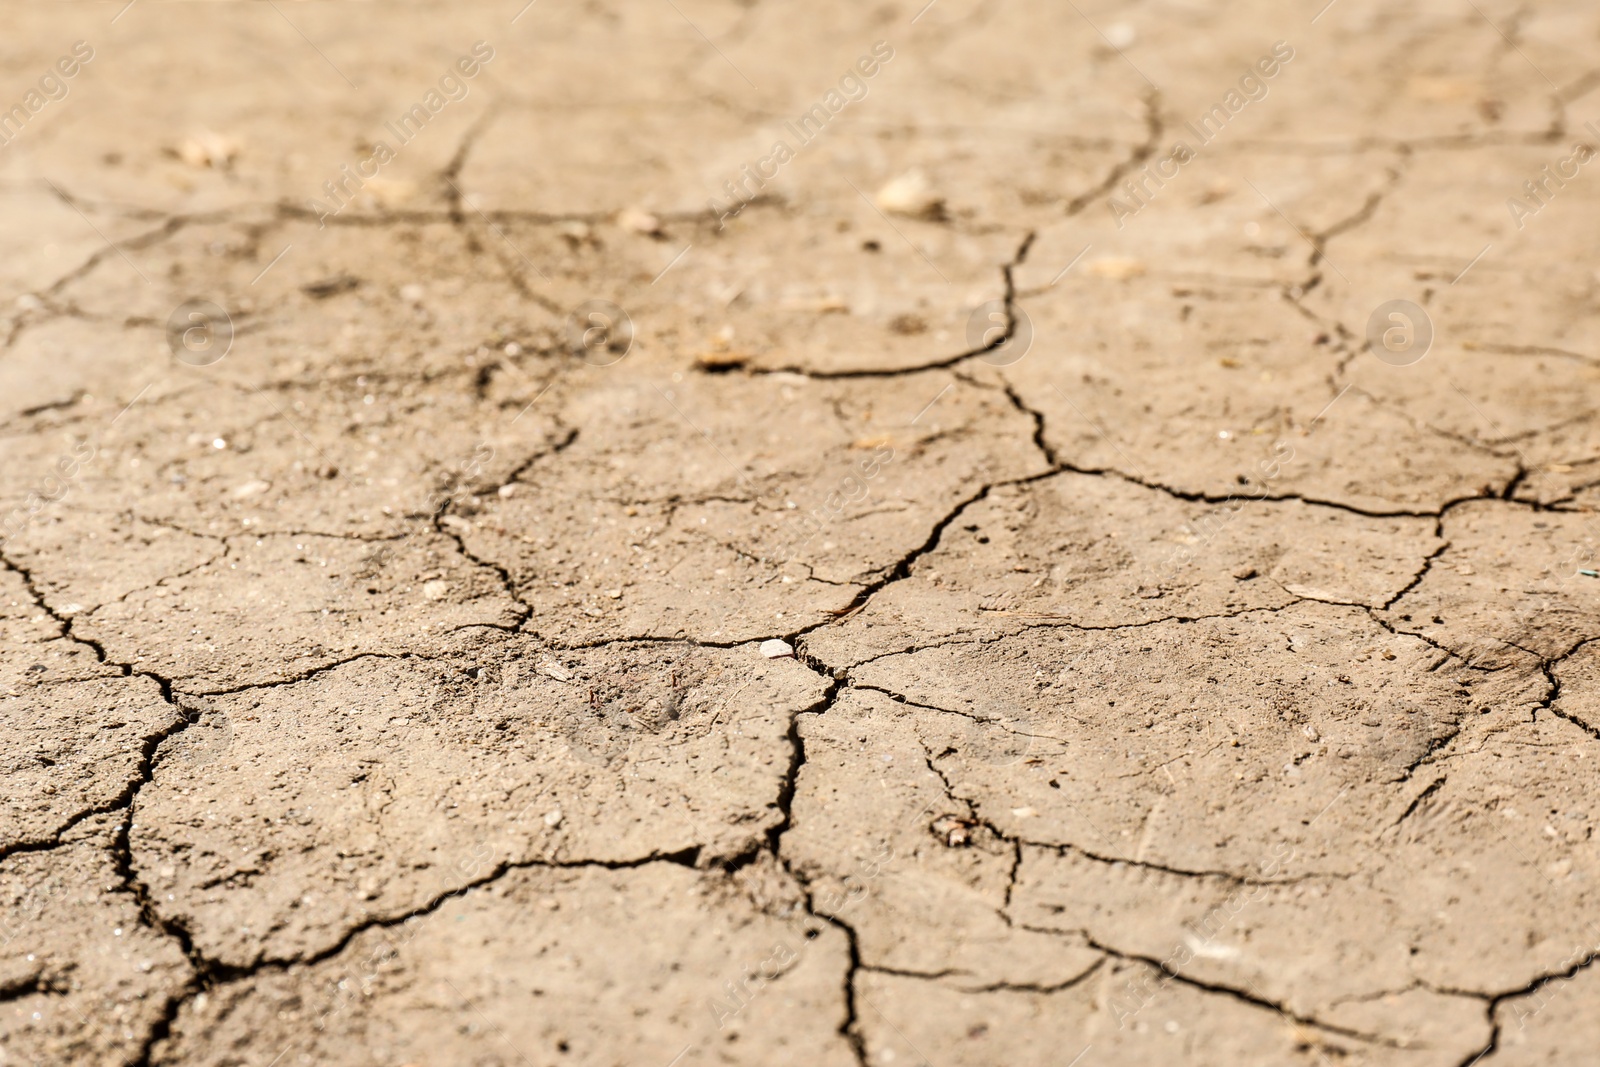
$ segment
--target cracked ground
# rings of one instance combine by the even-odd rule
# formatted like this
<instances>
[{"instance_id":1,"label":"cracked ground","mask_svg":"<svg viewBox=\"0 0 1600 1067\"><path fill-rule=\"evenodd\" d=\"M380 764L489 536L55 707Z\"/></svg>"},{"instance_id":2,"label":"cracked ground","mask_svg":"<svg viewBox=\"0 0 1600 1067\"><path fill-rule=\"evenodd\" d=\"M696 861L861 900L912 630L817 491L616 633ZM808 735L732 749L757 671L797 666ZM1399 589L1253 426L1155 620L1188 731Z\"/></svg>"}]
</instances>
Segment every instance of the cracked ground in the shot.
<instances>
[{"instance_id":1,"label":"cracked ground","mask_svg":"<svg viewBox=\"0 0 1600 1067\"><path fill-rule=\"evenodd\" d=\"M0 677L0 1065L741 1065L1551 1067L1594 1064L1600 1029L1600 869L1594 764L1600 753L1600 278L1593 256L1600 192L1600 10L1577 0L978 2L782 5L767 1L7 4L0 99Z\"/></svg>"}]
</instances>

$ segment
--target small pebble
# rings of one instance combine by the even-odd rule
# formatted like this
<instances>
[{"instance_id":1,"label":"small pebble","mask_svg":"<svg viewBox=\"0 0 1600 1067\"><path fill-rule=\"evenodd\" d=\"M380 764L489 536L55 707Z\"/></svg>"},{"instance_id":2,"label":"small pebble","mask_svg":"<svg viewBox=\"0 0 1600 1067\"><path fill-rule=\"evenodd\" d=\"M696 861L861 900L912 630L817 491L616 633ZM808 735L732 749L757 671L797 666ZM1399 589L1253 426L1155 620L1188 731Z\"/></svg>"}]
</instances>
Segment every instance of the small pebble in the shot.
<instances>
[{"instance_id":1,"label":"small pebble","mask_svg":"<svg viewBox=\"0 0 1600 1067\"><path fill-rule=\"evenodd\" d=\"M929 180L921 170L912 170L890 181L879 189L875 197L876 206L885 212L912 217L933 217L939 214L944 202L932 189Z\"/></svg>"},{"instance_id":2,"label":"small pebble","mask_svg":"<svg viewBox=\"0 0 1600 1067\"><path fill-rule=\"evenodd\" d=\"M1128 280L1145 274L1147 268L1143 261L1130 257L1102 257L1087 264L1088 271L1097 276L1114 280Z\"/></svg>"},{"instance_id":3,"label":"small pebble","mask_svg":"<svg viewBox=\"0 0 1600 1067\"><path fill-rule=\"evenodd\" d=\"M759 650L762 656L769 658L793 657L794 649L790 644L780 639L770 639L762 643Z\"/></svg>"},{"instance_id":4,"label":"small pebble","mask_svg":"<svg viewBox=\"0 0 1600 1067\"><path fill-rule=\"evenodd\" d=\"M1107 27L1104 35L1109 44L1115 49L1121 50L1131 46L1137 38L1137 32L1133 26L1125 22L1116 22Z\"/></svg>"},{"instance_id":5,"label":"small pebble","mask_svg":"<svg viewBox=\"0 0 1600 1067\"><path fill-rule=\"evenodd\" d=\"M627 208L618 213L616 221L621 228L644 235L659 235L662 231L661 222L655 215L637 208Z\"/></svg>"},{"instance_id":6,"label":"small pebble","mask_svg":"<svg viewBox=\"0 0 1600 1067\"><path fill-rule=\"evenodd\" d=\"M449 594L449 584L442 580L434 580L423 583L422 590L424 597L430 600L441 600Z\"/></svg>"},{"instance_id":7,"label":"small pebble","mask_svg":"<svg viewBox=\"0 0 1600 1067\"><path fill-rule=\"evenodd\" d=\"M563 818L563 814L558 808L545 814L543 818L544 824L548 827L553 829L559 826Z\"/></svg>"},{"instance_id":8,"label":"small pebble","mask_svg":"<svg viewBox=\"0 0 1600 1067\"><path fill-rule=\"evenodd\" d=\"M239 151L239 143L235 139L207 131L200 131L182 142L173 152L186 164L196 168L227 169Z\"/></svg>"},{"instance_id":9,"label":"small pebble","mask_svg":"<svg viewBox=\"0 0 1600 1067\"><path fill-rule=\"evenodd\" d=\"M954 816L942 816L933 823L931 827L935 834L943 838L948 847L962 847L969 843L970 839L969 824L964 820Z\"/></svg>"}]
</instances>

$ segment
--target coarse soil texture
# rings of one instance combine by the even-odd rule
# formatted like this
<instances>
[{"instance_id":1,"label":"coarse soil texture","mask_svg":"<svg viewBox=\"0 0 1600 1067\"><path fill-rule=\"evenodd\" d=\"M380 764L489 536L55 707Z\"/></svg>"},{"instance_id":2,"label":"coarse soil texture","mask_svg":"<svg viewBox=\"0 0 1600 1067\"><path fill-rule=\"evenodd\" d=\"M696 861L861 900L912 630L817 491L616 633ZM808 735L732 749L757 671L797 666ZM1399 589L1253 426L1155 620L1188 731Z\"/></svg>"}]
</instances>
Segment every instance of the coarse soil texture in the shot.
<instances>
[{"instance_id":1,"label":"coarse soil texture","mask_svg":"<svg viewBox=\"0 0 1600 1067\"><path fill-rule=\"evenodd\" d=\"M1600 6L1578 0L894 1L183 2L0 5L0 1066L219 1067L821 1067L1581 1067L1600 1056L1600 421Z\"/></svg>"}]
</instances>

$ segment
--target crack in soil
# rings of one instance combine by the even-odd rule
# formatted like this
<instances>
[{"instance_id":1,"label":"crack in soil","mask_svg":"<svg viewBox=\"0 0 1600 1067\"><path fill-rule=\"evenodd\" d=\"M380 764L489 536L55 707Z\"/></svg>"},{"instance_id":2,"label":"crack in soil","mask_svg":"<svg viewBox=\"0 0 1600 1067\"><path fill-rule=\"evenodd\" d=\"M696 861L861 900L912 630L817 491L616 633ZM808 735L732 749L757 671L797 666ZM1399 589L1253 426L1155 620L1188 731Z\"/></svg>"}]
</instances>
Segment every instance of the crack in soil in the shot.
<instances>
[{"instance_id":1,"label":"crack in soil","mask_svg":"<svg viewBox=\"0 0 1600 1067\"><path fill-rule=\"evenodd\" d=\"M817 913L809 880L783 853L783 837L793 826L793 806L807 757L800 716L826 714L848 689L878 692L914 706L961 716L967 713L920 704L879 686L850 683L846 670L825 665L806 646L806 636L858 614L883 589L910 576L917 561L939 547L945 530L969 508L1002 486L1026 486L1060 474L1112 477L1183 501L1212 504L1237 503L1237 498L1182 490L1111 469L1082 469L1060 459L1049 442L1045 414L1029 406L1002 373L1000 389L1014 410L1032 421L1032 443L1050 469L1040 474L983 483L932 524L925 539L864 584L841 613L787 634L801 664L826 679L826 691L813 705L791 713L786 738L790 754L771 805L779 816L756 844L734 857L707 857L701 847L619 861L504 861L492 871L403 914L365 920L350 927L331 946L300 958L261 958L244 967L206 958L183 923L162 916L133 860L130 837L138 793L156 775L160 745L196 721L182 702L185 696L210 697L297 684L361 659L427 659L413 654L361 653L303 671L292 678L210 690L178 691L171 680L111 658L102 642L74 633L74 619L47 606L35 574L0 553L0 565L19 576L33 601L57 624L61 638L94 651L97 662L154 682L176 716L168 726L140 739L140 758L135 771L116 798L74 814L50 836L0 848L0 857L58 847L67 832L88 818L122 812L110 849L121 892L130 893L138 904L142 923L179 945L193 972L185 985L168 997L136 1063L147 1066L186 1003L197 993L219 985L250 980L261 972L317 964L346 951L361 934L433 914L449 900L521 869L602 867L619 871L665 862L729 875L769 853L799 890L809 916L842 930L849 950L841 992L845 1016L838 1030L863 1066L868 1062L857 984L863 970L930 982L958 978L963 971L912 972L864 963L855 927L836 916ZM1553 97L1552 129L1539 133L1463 134L1401 140L1367 137L1336 146L1262 142L1263 149L1289 155L1388 150L1401 156L1382 188L1369 194L1358 210L1310 237L1309 273L1303 282L1283 287L1286 300L1338 338L1333 351L1344 353L1329 383L1337 387L1349 363L1362 351L1356 334L1338 320L1325 320L1304 305L1304 297L1321 284L1330 242L1370 222L1404 178L1412 153L1510 145L1550 144L1562 136L1566 105L1600 83L1600 71L1590 71ZM59 317L93 318L71 303L60 302L67 288L122 251L154 247L194 225L234 221L267 212L252 234L258 240L282 225L312 220L317 213L284 202L273 206L242 204L223 210L183 215L93 203L52 186L57 197L76 210L113 211L125 218L157 222L154 227L94 252L39 293L42 313L29 312L14 318L3 347L12 347L24 330ZM478 224L466 215L466 196L456 184L477 141L493 123L493 107L473 123L438 176L450 188L442 193L446 210L389 212L376 216L343 215L326 219L325 224L371 230L448 222L474 258L485 255ZM998 840L1009 843L1013 858L1000 917L1011 926L1010 905L1026 846L1074 854L1097 863L1130 865L1182 878L1215 878L1241 885L1291 885L1301 881L1349 875L1308 875L1286 880L1265 880L1220 870L1188 870L1099 855L1080 848L1010 836L978 817L971 801L960 798L937 762L950 752L932 753L918 734L928 767L942 781L947 798ZM1084 934L1085 943L1102 954L1083 973L1055 985L997 982L965 991L1055 994L1084 982L1114 959L1145 964L1197 990L1232 997L1295 1022L1371 1044L1405 1047L1384 1037L1336 1027L1296 1014L1256 993L1187 978L1159 961L1099 944ZM1014 272L1024 262L1036 235L1029 231L1008 263L1001 264L1006 322L1004 336L988 345L911 367L831 371L792 367L745 372L754 375L793 373L817 380L894 378L953 368L1012 340L1018 321ZM1436 535L1442 538L1445 516L1456 506L1480 499L1538 511L1544 507L1515 497L1530 471L1522 463L1503 488L1448 500L1436 510L1368 509L1291 493L1251 500L1264 505L1292 501L1367 517L1429 517L1437 520ZM512 626L476 623L457 627L528 633L537 613L521 596L507 566L470 553L461 534L444 522L454 502L448 495L426 520L435 532L451 540L469 563L495 574L519 614ZM1153 92L1144 98L1146 138L1092 187L1066 202L1066 218L1079 214L1155 153L1163 132L1160 95ZM1503 1003L1579 973L1600 954L1595 952L1565 971L1541 975L1518 989L1496 994L1458 993L1485 1000L1492 1029L1489 1044L1463 1064L1473 1063L1497 1051L1501 1025L1495 1014ZM1402 631L1377 616L1417 589L1452 545L1446 540L1426 557L1415 575L1379 609L1363 609L1389 633L1414 637L1474 670L1460 654L1424 636ZM722 650L751 644L749 640L714 642L688 637L625 636L558 647L571 651L650 642ZM480 213L487 228L515 222L549 226L576 220L605 221L612 212L547 215L530 211L495 210ZM1600 730L1556 706L1562 689L1555 668L1592 638L1585 638L1559 657L1539 659L1551 688L1540 706L1600 740ZM559 315L566 310L531 289L521 270L498 244L489 242L510 286L522 296ZM1276 612L1311 598L1298 598L1288 605L1215 615L1181 616L1099 627L1072 626L1083 631L1129 629L1162 623ZM561 453L578 439L579 430L567 427L564 439L525 458L502 483L515 484L542 459ZM1415 428L1503 458L1488 445L1417 421L1400 408L1362 392L1371 402L1397 412ZM82 392L67 400L52 401L22 411L0 429L75 406ZM0 1001L34 993L64 992L34 978L0 989ZM1506 354L1556 355L1594 365L1600 359L1536 346L1501 346ZM1441 776L1415 797L1393 825L1399 826L1446 783ZM408 539L410 532L389 536L292 532L288 536L335 536L377 543ZM1430 750L1406 771L1408 776L1455 741L1460 731L1430 742ZM470 373L450 371L442 374L394 375L393 380L433 383ZM705 212L661 214L665 222L704 224ZM488 384L481 370L471 373L480 400ZM222 542L222 558L229 552L230 538L182 531ZM872 657L876 659L942 645L926 645ZM298 384L290 380L263 387L284 390ZM1248 151L1261 146L1241 140L1233 148ZM199 568L157 579L157 586ZM1506 439L1512 441L1548 432L1549 428ZM753 215L770 205L752 200ZM169 521L148 519L153 524L182 529ZM155 402L160 403L186 394L181 390ZM1059 938L1060 930L1038 930ZM968 376L960 379L990 389Z\"/></svg>"}]
</instances>

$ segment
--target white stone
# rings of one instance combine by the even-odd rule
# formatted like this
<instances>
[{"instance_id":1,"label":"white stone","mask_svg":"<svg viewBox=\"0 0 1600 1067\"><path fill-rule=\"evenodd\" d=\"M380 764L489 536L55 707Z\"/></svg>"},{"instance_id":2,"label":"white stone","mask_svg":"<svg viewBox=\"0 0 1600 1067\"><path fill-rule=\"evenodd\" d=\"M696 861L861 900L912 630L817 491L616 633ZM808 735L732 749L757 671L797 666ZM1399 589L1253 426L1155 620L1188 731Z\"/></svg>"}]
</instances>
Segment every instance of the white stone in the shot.
<instances>
[{"instance_id":1,"label":"white stone","mask_svg":"<svg viewBox=\"0 0 1600 1067\"><path fill-rule=\"evenodd\" d=\"M912 170L892 180L879 189L875 196L876 207L885 212L913 217L936 215L944 200L934 192L926 175L919 170Z\"/></svg>"}]
</instances>

